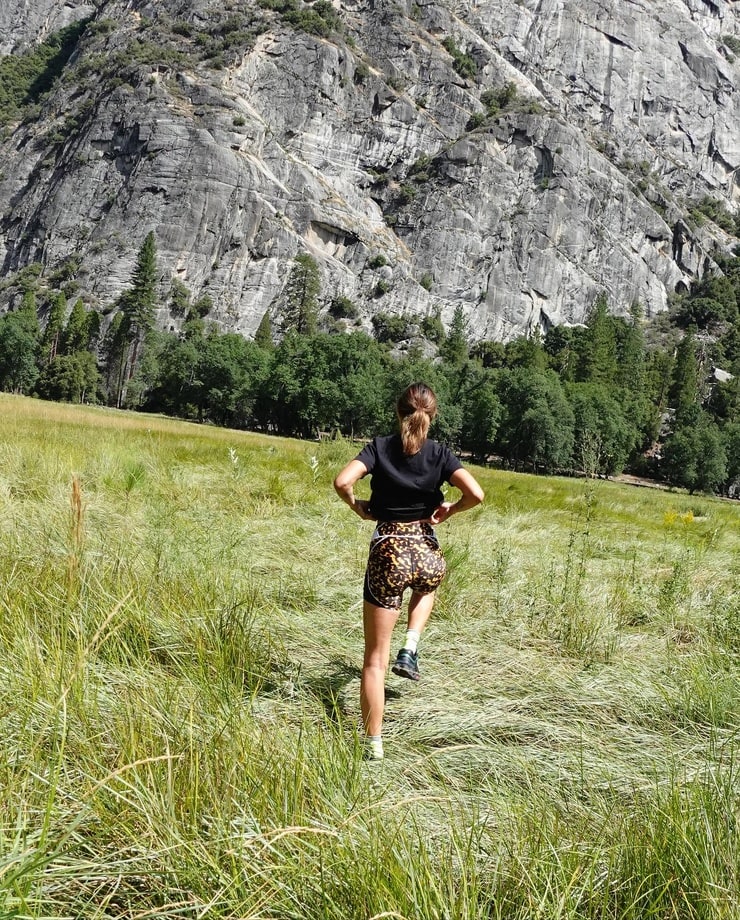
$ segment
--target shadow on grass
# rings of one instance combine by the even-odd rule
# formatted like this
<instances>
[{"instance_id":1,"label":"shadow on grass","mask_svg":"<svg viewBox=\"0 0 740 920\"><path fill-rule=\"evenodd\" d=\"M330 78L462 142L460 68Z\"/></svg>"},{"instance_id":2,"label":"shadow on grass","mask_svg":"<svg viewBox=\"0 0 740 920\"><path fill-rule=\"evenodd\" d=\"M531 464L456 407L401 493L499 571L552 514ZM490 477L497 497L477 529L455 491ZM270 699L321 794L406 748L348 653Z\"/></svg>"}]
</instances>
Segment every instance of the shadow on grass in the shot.
<instances>
[{"instance_id":1,"label":"shadow on grass","mask_svg":"<svg viewBox=\"0 0 740 920\"><path fill-rule=\"evenodd\" d=\"M330 672L316 677L304 677L300 684L306 691L320 701L326 712L328 717L333 723L338 724L346 713L343 701L343 693L347 685L352 681L361 677L361 669L345 660L338 658L333 658L329 663Z\"/></svg>"},{"instance_id":2,"label":"shadow on grass","mask_svg":"<svg viewBox=\"0 0 740 920\"><path fill-rule=\"evenodd\" d=\"M303 690L320 701L328 717L333 724L339 725L343 717L347 715L344 699L344 692L348 684L361 678L362 669L344 659L334 658L329 662L330 673L314 677L309 676L301 678L300 685ZM400 691L386 685L385 690L385 702L402 699L403 695Z\"/></svg>"}]
</instances>

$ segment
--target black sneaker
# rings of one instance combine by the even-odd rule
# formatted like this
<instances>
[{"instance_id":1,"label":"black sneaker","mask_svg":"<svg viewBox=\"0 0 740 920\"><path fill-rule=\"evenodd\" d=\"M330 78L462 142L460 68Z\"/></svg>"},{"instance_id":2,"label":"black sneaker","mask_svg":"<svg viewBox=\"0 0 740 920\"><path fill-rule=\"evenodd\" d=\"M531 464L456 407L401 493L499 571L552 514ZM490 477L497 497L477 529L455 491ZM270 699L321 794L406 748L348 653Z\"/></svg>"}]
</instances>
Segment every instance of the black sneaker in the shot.
<instances>
[{"instance_id":1,"label":"black sneaker","mask_svg":"<svg viewBox=\"0 0 740 920\"><path fill-rule=\"evenodd\" d=\"M392 668L394 674L416 681L420 680L420 673L418 667L418 653L411 652L403 647L398 653Z\"/></svg>"}]
</instances>

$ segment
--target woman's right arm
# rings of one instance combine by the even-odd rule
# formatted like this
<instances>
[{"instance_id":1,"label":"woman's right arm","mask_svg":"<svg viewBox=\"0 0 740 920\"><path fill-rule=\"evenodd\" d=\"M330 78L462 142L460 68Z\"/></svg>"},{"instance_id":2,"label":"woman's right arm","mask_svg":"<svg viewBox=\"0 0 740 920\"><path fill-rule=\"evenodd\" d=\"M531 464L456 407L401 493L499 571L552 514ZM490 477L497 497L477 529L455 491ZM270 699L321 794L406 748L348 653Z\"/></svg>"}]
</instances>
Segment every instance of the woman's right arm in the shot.
<instances>
[{"instance_id":1,"label":"woman's right arm","mask_svg":"<svg viewBox=\"0 0 740 920\"><path fill-rule=\"evenodd\" d=\"M433 513L431 517L431 523L438 524L446 520L453 514L467 510L476 506L482 502L484 498L483 490L475 478L465 468L458 468L450 477L449 482L462 493L461 498L456 502L442 502Z\"/></svg>"},{"instance_id":2,"label":"woman's right arm","mask_svg":"<svg viewBox=\"0 0 740 920\"><path fill-rule=\"evenodd\" d=\"M366 467L361 461L354 459L347 464L337 475L334 481L334 487L337 493L344 502L364 520L373 520L368 510L369 501L356 499L354 495L354 484L364 477L368 472Z\"/></svg>"}]
</instances>

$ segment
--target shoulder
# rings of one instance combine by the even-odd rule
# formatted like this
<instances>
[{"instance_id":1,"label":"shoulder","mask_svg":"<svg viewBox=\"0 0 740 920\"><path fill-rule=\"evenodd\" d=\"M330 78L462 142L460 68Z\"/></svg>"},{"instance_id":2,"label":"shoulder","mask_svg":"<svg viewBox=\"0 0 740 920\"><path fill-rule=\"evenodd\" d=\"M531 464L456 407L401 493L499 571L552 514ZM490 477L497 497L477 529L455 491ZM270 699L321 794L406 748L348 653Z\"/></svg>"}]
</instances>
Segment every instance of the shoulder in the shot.
<instances>
[{"instance_id":1,"label":"shoulder","mask_svg":"<svg viewBox=\"0 0 740 920\"><path fill-rule=\"evenodd\" d=\"M401 443L399 435L395 434L384 436L379 436L373 439L373 443L379 455L384 456L394 456L399 452Z\"/></svg>"},{"instance_id":2,"label":"shoulder","mask_svg":"<svg viewBox=\"0 0 740 920\"><path fill-rule=\"evenodd\" d=\"M452 453L446 445L433 439L428 438L425 442L422 448L429 456L438 457L448 455Z\"/></svg>"},{"instance_id":3,"label":"shoulder","mask_svg":"<svg viewBox=\"0 0 740 920\"><path fill-rule=\"evenodd\" d=\"M397 435L391 435L387 436L376 436L372 440L368 441L358 455L358 458L367 464L370 462L374 465L377 460L382 460L393 456L398 451L394 440L400 440ZM372 469L369 465L367 469Z\"/></svg>"},{"instance_id":4,"label":"shoulder","mask_svg":"<svg viewBox=\"0 0 740 920\"><path fill-rule=\"evenodd\" d=\"M446 470L453 471L462 466L460 460L447 445L432 439L427 439L423 449L427 450L426 456L430 462L443 465Z\"/></svg>"}]
</instances>

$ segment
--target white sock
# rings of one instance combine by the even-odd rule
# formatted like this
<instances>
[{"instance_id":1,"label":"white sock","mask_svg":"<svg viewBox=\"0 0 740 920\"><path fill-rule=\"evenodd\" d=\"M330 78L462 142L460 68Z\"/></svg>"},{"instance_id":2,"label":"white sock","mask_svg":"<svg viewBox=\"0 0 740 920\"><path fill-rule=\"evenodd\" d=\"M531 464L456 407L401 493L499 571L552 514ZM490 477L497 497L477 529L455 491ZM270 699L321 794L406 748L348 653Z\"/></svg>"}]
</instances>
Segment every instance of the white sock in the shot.
<instances>
[{"instance_id":1,"label":"white sock","mask_svg":"<svg viewBox=\"0 0 740 920\"><path fill-rule=\"evenodd\" d=\"M374 736L366 735L365 742L368 752L373 759L383 759L384 755L383 744L381 735Z\"/></svg>"},{"instance_id":2,"label":"white sock","mask_svg":"<svg viewBox=\"0 0 740 920\"><path fill-rule=\"evenodd\" d=\"M418 645L420 638L420 631L413 629L407 629L405 641L403 647L413 653L417 652Z\"/></svg>"}]
</instances>

